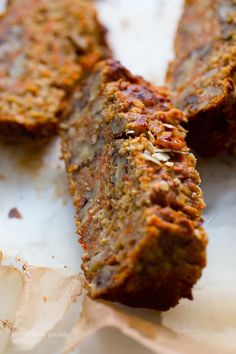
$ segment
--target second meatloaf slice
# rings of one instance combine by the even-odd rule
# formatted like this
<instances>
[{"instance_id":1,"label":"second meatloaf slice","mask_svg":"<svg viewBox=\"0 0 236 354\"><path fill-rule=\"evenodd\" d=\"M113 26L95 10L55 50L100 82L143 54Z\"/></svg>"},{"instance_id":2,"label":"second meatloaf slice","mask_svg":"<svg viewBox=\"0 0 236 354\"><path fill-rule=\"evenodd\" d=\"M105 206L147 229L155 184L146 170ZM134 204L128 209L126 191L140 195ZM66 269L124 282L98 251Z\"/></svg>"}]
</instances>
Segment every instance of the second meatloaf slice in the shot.
<instances>
[{"instance_id":1,"label":"second meatloaf slice","mask_svg":"<svg viewBox=\"0 0 236 354\"><path fill-rule=\"evenodd\" d=\"M184 12L178 28L175 44L176 59L171 65L167 76L167 80L171 89L174 93L174 104L186 114L188 121L187 128L189 132L188 138L191 146L203 156L212 156L226 150L236 153L236 96L235 92L236 50L236 0L185 0Z\"/></svg>"},{"instance_id":2,"label":"second meatloaf slice","mask_svg":"<svg viewBox=\"0 0 236 354\"><path fill-rule=\"evenodd\" d=\"M0 138L17 141L30 138L35 139L46 138L56 133L58 129L58 121L69 109L68 100L77 82L83 75L88 70L98 61L107 57L109 52L106 42L104 29L99 22L92 2L83 0L10 0L4 15L0 19Z\"/></svg>"},{"instance_id":3,"label":"second meatloaf slice","mask_svg":"<svg viewBox=\"0 0 236 354\"><path fill-rule=\"evenodd\" d=\"M165 89L153 87L142 79L134 76L117 62L110 60L98 64L84 86L82 92L78 91L74 98L74 109L68 122L62 125L63 151L76 210L76 220L81 242L84 248L83 268L91 297L117 301L127 305L165 310L176 305L182 297L191 299L193 286L200 276L205 263L206 236L201 226L202 222L201 215L204 204L201 191L198 186L200 180L195 168L195 159L186 146L184 129L180 125L183 119L182 113L172 107L168 93Z\"/></svg>"}]
</instances>

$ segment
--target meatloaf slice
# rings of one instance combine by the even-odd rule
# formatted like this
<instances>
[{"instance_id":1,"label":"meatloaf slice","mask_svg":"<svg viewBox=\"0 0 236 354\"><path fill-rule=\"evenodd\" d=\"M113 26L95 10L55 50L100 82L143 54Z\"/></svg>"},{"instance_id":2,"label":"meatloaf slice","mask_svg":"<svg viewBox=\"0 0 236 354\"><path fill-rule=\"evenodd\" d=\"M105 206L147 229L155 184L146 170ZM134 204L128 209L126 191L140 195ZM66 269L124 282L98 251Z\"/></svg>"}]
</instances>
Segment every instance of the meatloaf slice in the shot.
<instances>
[{"instance_id":1,"label":"meatloaf slice","mask_svg":"<svg viewBox=\"0 0 236 354\"><path fill-rule=\"evenodd\" d=\"M117 301L130 306L167 310L178 303L182 297L192 299L192 288L200 276L206 261L206 235L202 228L202 220L201 215L204 205L199 184L200 180L195 168L196 160L185 144L185 131L180 125L184 119L183 114L172 106L167 89L154 87L139 77L134 76L116 61L108 60L98 64L80 91L74 95L73 112L68 121L61 125L62 149L67 169L70 186L74 199L77 227L84 250L82 269L84 270L90 297Z\"/></svg>"},{"instance_id":2,"label":"meatloaf slice","mask_svg":"<svg viewBox=\"0 0 236 354\"><path fill-rule=\"evenodd\" d=\"M189 143L201 154L205 156L211 156L226 150L236 151L236 104L235 85L236 55L236 2L232 0L186 0L183 16L180 22L175 44L176 52L176 59L170 66L167 79L170 88L174 93L174 103L179 109L183 110L188 119L187 129L189 130Z\"/></svg>"},{"instance_id":3,"label":"meatloaf slice","mask_svg":"<svg viewBox=\"0 0 236 354\"><path fill-rule=\"evenodd\" d=\"M68 110L68 99L76 83L81 77L85 70L90 69L98 59L107 57L109 53L106 42L104 29L98 22L95 9L92 3L84 0L39 0L35 1L29 0L11 0L0 22L0 137L17 141L26 138L37 138L47 137L57 132L58 126L58 118Z\"/></svg>"}]
</instances>

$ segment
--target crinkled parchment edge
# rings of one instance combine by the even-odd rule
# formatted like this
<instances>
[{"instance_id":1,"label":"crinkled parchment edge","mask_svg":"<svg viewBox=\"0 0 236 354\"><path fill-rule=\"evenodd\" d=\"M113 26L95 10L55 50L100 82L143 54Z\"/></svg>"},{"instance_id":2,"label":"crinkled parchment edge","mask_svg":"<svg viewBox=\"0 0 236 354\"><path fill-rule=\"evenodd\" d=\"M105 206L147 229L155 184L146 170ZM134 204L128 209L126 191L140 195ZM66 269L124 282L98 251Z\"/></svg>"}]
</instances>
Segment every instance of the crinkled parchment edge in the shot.
<instances>
[{"instance_id":1,"label":"crinkled parchment edge","mask_svg":"<svg viewBox=\"0 0 236 354\"><path fill-rule=\"evenodd\" d=\"M8 277L4 278L5 283L9 281L19 282L15 285L15 294L10 293L13 298L13 303L16 308L14 318L9 318L0 319L0 323L4 319L4 330L8 335L8 350L12 349L20 351L25 350L29 351L36 347L55 326L60 321L64 318L71 304L77 301L83 296L82 308L80 317L67 336L64 345L63 354L68 354L73 351L83 343L89 337L101 329L111 327L117 329L127 336L135 340L155 353L171 354L208 354L212 352L222 354L222 350L196 341L186 336L177 334L173 331L163 326L148 319L144 318L134 311L130 312L128 308L106 302L96 301L91 299L83 293L84 280L80 274L70 274L64 269L56 269L28 266L24 266L22 272L12 266L6 266L0 265L0 287L5 286L1 281L1 270L7 270ZM0 346L0 353L5 353L7 349ZM11 278L14 273L15 277Z\"/></svg>"}]
</instances>

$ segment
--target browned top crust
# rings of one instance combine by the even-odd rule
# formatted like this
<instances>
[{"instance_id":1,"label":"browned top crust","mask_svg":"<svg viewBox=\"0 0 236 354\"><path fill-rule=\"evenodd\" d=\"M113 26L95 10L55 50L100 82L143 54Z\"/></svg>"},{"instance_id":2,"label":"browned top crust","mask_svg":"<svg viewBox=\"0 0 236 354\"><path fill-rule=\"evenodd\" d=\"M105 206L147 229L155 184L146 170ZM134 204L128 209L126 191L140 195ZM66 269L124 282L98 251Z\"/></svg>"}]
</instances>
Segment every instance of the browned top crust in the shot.
<instances>
[{"instance_id":1,"label":"browned top crust","mask_svg":"<svg viewBox=\"0 0 236 354\"><path fill-rule=\"evenodd\" d=\"M93 297L117 301L133 306L143 306L163 310L176 305L181 297L192 298L191 288L200 276L205 263L206 236L201 226L202 222L201 215L204 204L199 186L199 176L195 169L195 159L187 147L185 141L185 131L180 124L184 118L181 112L173 108L166 89L154 87L141 78L134 76L117 62L110 60L98 64L83 88L82 92L76 92L74 99L74 109L68 121L62 124L63 153L76 209L76 219L81 242L85 250L82 267L88 282L89 293Z\"/></svg>"},{"instance_id":2,"label":"browned top crust","mask_svg":"<svg viewBox=\"0 0 236 354\"><path fill-rule=\"evenodd\" d=\"M67 99L84 70L89 69L101 58L105 58L108 54L104 28L98 22L96 12L92 3L84 0L39 0L35 1L29 0L11 0L7 9L1 20L0 33L0 135L7 135L16 139L29 136L34 137L46 136L55 133L59 116L64 112Z\"/></svg>"},{"instance_id":3,"label":"browned top crust","mask_svg":"<svg viewBox=\"0 0 236 354\"><path fill-rule=\"evenodd\" d=\"M235 42L236 38L236 0L188 0L185 4L185 10L178 29L176 40L176 60L170 67L167 80L171 88L175 93L174 101L178 108L182 109L189 120L190 140L194 147L201 153L207 155L213 155L225 149L234 147L236 140L236 119L234 114L236 105L235 88L236 48Z\"/></svg>"}]
</instances>

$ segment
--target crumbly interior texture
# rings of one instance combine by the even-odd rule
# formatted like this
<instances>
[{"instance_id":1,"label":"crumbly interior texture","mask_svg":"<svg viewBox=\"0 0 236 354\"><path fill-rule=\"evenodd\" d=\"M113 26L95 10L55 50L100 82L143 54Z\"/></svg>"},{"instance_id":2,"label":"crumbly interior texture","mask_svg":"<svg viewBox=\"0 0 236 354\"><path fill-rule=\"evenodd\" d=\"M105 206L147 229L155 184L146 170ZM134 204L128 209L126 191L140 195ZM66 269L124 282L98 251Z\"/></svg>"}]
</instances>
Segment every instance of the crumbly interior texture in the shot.
<instances>
[{"instance_id":1,"label":"crumbly interior texture","mask_svg":"<svg viewBox=\"0 0 236 354\"><path fill-rule=\"evenodd\" d=\"M235 84L236 54L236 0L186 0L183 16L180 22L175 44L176 54L176 59L170 66L166 81L174 92L174 103L179 109L183 110L188 119L187 129L189 130L189 142L201 155L211 156L226 150L236 153L236 105Z\"/></svg>"},{"instance_id":2,"label":"crumbly interior texture","mask_svg":"<svg viewBox=\"0 0 236 354\"><path fill-rule=\"evenodd\" d=\"M90 77L85 83L82 91L78 91L74 96L73 111L68 121L61 125L63 152L76 211L76 220L81 242L84 248L83 263L82 267L87 281L90 297L117 301L130 306L153 308L159 310L167 310L178 303L182 297L192 299L192 287L198 279L206 262L206 235L202 228L202 220L201 215L204 204L199 186L200 179L195 169L196 160L187 147L185 141L185 131L180 124L184 119L183 114L172 106L166 89L152 86L139 77L134 77L116 61L108 60L97 65Z\"/></svg>"},{"instance_id":3,"label":"crumbly interior texture","mask_svg":"<svg viewBox=\"0 0 236 354\"><path fill-rule=\"evenodd\" d=\"M76 84L86 70L91 68L99 59L104 58L109 54L106 42L104 29L98 22L95 9L91 2L83 0L39 0L35 1L29 0L11 0L7 9L0 21L1 26L0 31L0 136L17 140L23 138L46 137L56 133L58 126L58 119L69 110L68 99Z\"/></svg>"}]
</instances>

